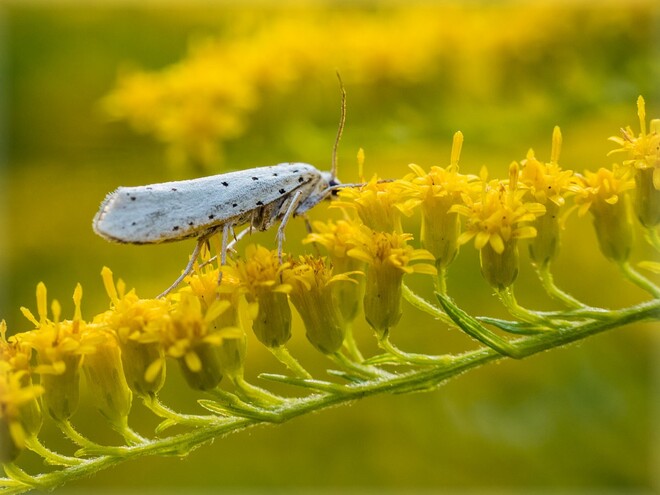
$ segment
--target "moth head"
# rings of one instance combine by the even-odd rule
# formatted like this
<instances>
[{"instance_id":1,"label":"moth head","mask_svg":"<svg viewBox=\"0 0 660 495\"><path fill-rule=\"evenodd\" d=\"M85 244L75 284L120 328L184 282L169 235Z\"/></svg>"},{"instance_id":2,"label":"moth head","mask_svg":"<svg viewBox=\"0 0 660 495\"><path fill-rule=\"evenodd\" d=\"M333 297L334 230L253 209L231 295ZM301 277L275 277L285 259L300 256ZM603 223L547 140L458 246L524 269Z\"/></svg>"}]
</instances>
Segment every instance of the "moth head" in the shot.
<instances>
[{"instance_id":1,"label":"moth head","mask_svg":"<svg viewBox=\"0 0 660 495\"><path fill-rule=\"evenodd\" d=\"M327 172L323 171L321 174L326 185L325 189L330 191L328 198L332 196L336 196L341 185L341 181L334 176L333 172Z\"/></svg>"}]
</instances>

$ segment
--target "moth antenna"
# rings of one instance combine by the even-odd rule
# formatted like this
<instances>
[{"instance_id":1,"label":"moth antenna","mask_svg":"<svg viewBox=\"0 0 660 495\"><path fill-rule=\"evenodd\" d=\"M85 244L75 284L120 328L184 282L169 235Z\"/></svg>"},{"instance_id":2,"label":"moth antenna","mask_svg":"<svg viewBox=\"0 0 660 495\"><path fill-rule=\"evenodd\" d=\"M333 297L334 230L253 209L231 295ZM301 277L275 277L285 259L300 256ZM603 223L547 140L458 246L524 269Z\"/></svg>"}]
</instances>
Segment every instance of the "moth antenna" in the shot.
<instances>
[{"instance_id":1,"label":"moth antenna","mask_svg":"<svg viewBox=\"0 0 660 495\"><path fill-rule=\"evenodd\" d=\"M341 94L341 109L339 126L333 148L332 159L331 174L331 178L335 180L337 173L337 157L338 147L344 128L345 124L346 112L346 93L344 85L339 70L336 73L339 83Z\"/></svg>"}]
</instances>

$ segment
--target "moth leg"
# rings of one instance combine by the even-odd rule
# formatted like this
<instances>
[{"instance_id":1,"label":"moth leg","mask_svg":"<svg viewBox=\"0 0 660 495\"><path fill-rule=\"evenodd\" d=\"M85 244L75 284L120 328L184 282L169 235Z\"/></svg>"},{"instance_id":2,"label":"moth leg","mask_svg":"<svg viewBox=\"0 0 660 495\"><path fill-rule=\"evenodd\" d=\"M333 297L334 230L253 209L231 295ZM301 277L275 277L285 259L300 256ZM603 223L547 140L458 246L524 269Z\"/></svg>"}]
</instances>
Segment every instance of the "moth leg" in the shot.
<instances>
[{"instance_id":1,"label":"moth leg","mask_svg":"<svg viewBox=\"0 0 660 495\"><path fill-rule=\"evenodd\" d=\"M297 208L300 202L302 195L302 191L299 190L294 194L280 223L277 233L278 255L279 262L282 263L283 247L283 243L285 239L285 235L284 230L288 221Z\"/></svg>"},{"instance_id":2,"label":"moth leg","mask_svg":"<svg viewBox=\"0 0 660 495\"><path fill-rule=\"evenodd\" d=\"M242 238L251 233L251 227L248 227L243 230L237 234L235 234L233 240L229 242L227 246L227 250L234 250L234 247Z\"/></svg>"},{"instance_id":3,"label":"moth leg","mask_svg":"<svg viewBox=\"0 0 660 495\"><path fill-rule=\"evenodd\" d=\"M226 264L226 260L228 245L229 234L233 229L232 225L228 223L223 225L222 236L222 242L220 254L220 265L223 266ZM222 283L223 273L221 267L219 267L218 280L218 285Z\"/></svg>"},{"instance_id":4,"label":"moth leg","mask_svg":"<svg viewBox=\"0 0 660 495\"><path fill-rule=\"evenodd\" d=\"M234 247L236 244L238 242L249 233L249 228L244 229L244 230L237 234L234 234L234 230L232 225L231 230L231 234L234 238L227 244L226 251L228 252L235 251ZM201 268L207 265L216 261L217 259L217 254L201 264L200 267Z\"/></svg>"},{"instance_id":5,"label":"moth leg","mask_svg":"<svg viewBox=\"0 0 660 495\"><path fill-rule=\"evenodd\" d=\"M311 223L307 215L308 214L303 214L301 215L304 221L306 230L308 234L311 234L313 232L313 228Z\"/></svg>"},{"instance_id":6,"label":"moth leg","mask_svg":"<svg viewBox=\"0 0 660 495\"><path fill-rule=\"evenodd\" d=\"M185 277L191 273L195 262L200 254L201 249L205 244L207 240L206 236L198 238L197 243L192 253L189 261L187 265L181 275L176 279L172 285L159 295L158 294L157 298L163 298L179 285L183 281Z\"/></svg>"}]
</instances>

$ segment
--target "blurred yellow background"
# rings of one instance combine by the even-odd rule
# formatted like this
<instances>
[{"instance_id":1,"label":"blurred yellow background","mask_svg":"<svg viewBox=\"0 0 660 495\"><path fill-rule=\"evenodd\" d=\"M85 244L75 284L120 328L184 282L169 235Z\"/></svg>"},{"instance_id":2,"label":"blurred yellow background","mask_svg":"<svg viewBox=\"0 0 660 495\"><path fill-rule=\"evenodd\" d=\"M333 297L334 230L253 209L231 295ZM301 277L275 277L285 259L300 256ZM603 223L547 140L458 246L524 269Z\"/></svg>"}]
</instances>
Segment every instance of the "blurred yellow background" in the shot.
<instances>
[{"instance_id":1,"label":"blurred yellow background","mask_svg":"<svg viewBox=\"0 0 660 495\"><path fill-rule=\"evenodd\" d=\"M334 70L340 70L348 93L348 118L339 153L339 176L345 183L358 180L355 156L359 147L366 149L366 176L399 177L408 172L407 163L447 166L453 132L464 132L461 172L476 173L486 164L492 176L504 177L510 161L523 159L530 146L541 160L549 161L552 126L561 125L564 141L560 165L579 171L610 165L608 138L630 123L637 130L635 99L644 95L649 118L660 117L660 8L652 0L627 2L482 2L358 3L251 2L244 7L230 3L155 4L9 3L0 9L2 141L0 180L0 312L12 332L28 329L18 307L35 307L34 289L41 280L70 316L75 282L84 286L83 315L89 317L108 307L99 272L105 264L145 297L159 293L176 277L193 247L193 241L156 246L111 245L93 234L90 222L105 194L122 185L139 185L291 161L304 161L328 170L339 114L339 92ZM371 399L278 426L237 433L180 459L138 459L70 486L79 489L174 488L240 490L471 490L651 490L660 488L658 341L649 324L617 330L563 350L476 370L431 393ZM560 286L588 304L615 308L640 302L648 296L625 280L599 253L589 218L571 217L554 275ZM441 353L475 348L476 343L408 307L392 341L405 350ZM506 316L479 273L477 253L467 244L449 271L449 292L462 307L477 314ZM516 289L521 303L536 310L553 308L524 257ZM178 81L199 105L172 110L148 101L166 82ZM195 395L186 390L177 368L171 366L163 399L182 410L193 410ZM307 344L299 324L290 348L304 365L320 374L330 364ZM256 384L259 371L284 371L252 338L248 352L248 374ZM98 441L117 441L87 404L73 421ZM156 422L136 402L131 423L145 434ZM291 222L285 248L301 252L302 221ZM71 451L50 424L44 430L43 443ZM355 330L364 349L375 350L371 332L364 323ZM146 84L107 97L136 73ZM203 94L221 87L216 113L210 112ZM634 262L653 256L639 233ZM413 275L408 282L430 299L432 290ZM311 213L314 220L337 214L322 204ZM141 109L147 117L128 126L124 117ZM256 235L255 240L274 246L274 231ZM209 137L201 142L189 139L197 124ZM183 84L175 75L188 67L197 68ZM405 225L416 235L419 221L413 217Z\"/></svg>"}]
</instances>

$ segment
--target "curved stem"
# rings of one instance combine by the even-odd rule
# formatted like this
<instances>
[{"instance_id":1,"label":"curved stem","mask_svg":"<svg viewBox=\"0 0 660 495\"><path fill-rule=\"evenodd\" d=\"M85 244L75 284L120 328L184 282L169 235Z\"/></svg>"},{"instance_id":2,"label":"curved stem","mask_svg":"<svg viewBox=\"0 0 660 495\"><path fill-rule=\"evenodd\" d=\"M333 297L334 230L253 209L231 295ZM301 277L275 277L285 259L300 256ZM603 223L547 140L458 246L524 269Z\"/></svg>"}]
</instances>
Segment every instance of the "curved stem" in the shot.
<instances>
[{"instance_id":1,"label":"curved stem","mask_svg":"<svg viewBox=\"0 0 660 495\"><path fill-rule=\"evenodd\" d=\"M282 403L283 398L271 393L268 391L252 384L248 383L241 375L236 375L232 380L236 386L246 397L254 400L258 403L268 406L269 405L277 405Z\"/></svg>"},{"instance_id":2,"label":"curved stem","mask_svg":"<svg viewBox=\"0 0 660 495\"><path fill-rule=\"evenodd\" d=\"M435 291L441 294L447 294L447 267L439 267L437 275L434 279L434 287Z\"/></svg>"},{"instance_id":3,"label":"curved stem","mask_svg":"<svg viewBox=\"0 0 660 495\"><path fill-rule=\"evenodd\" d=\"M566 306L573 309L585 309L590 307L584 304L569 294L560 289L554 282L549 263L548 263L536 268L536 272L541 282L543 287L548 295L561 302Z\"/></svg>"},{"instance_id":4,"label":"curved stem","mask_svg":"<svg viewBox=\"0 0 660 495\"><path fill-rule=\"evenodd\" d=\"M346 323L346 332L344 342L344 347L347 351L351 358L355 361L359 363L363 362L364 358L358 347L354 337L353 328L352 323Z\"/></svg>"},{"instance_id":5,"label":"curved stem","mask_svg":"<svg viewBox=\"0 0 660 495\"><path fill-rule=\"evenodd\" d=\"M389 341L389 336L386 335L379 340L378 344L382 349L398 358L406 363L426 366L431 365L448 364L453 360L453 356L449 355L437 356L433 356L422 354L404 352Z\"/></svg>"},{"instance_id":6,"label":"curved stem","mask_svg":"<svg viewBox=\"0 0 660 495\"><path fill-rule=\"evenodd\" d=\"M496 292L502 303L512 316L526 322L538 324L542 326L551 327L557 326L555 322L552 321L550 316L530 310L520 305L517 301L514 293L513 286L510 286L502 290Z\"/></svg>"},{"instance_id":7,"label":"curved stem","mask_svg":"<svg viewBox=\"0 0 660 495\"><path fill-rule=\"evenodd\" d=\"M198 426L206 426L215 422L217 422L217 417L209 415L196 415L182 414L172 410L160 402L159 398L154 395L142 396L144 405L158 416L162 418L170 420L176 423L186 424Z\"/></svg>"},{"instance_id":8,"label":"curved stem","mask_svg":"<svg viewBox=\"0 0 660 495\"><path fill-rule=\"evenodd\" d=\"M100 445L88 439L77 431L71 424L68 419L57 421L57 425L68 438L81 447L87 452L101 453L111 455L120 455L124 454L128 451L129 447L116 447Z\"/></svg>"},{"instance_id":9,"label":"curved stem","mask_svg":"<svg viewBox=\"0 0 660 495\"><path fill-rule=\"evenodd\" d=\"M85 461L78 458L66 456L53 451L44 446L38 439L37 437L32 437L26 440L26 446L38 455L44 458L47 463L52 465L75 466Z\"/></svg>"},{"instance_id":10,"label":"curved stem","mask_svg":"<svg viewBox=\"0 0 660 495\"><path fill-rule=\"evenodd\" d=\"M660 298L660 288L642 275L633 268L632 267L629 262L624 262L619 264L620 269L627 278L636 285L648 292L656 298Z\"/></svg>"},{"instance_id":11,"label":"curved stem","mask_svg":"<svg viewBox=\"0 0 660 495\"><path fill-rule=\"evenodd\" d=\"M297 376L301 378L310 379L312 378L312 375L303 368L300 364L289 352L285 345L275 347L268 347L268 350L282 363L293 372Z\"/></svg>"},{"instance_id":12,"label":"curved stem","mask_svg":"<svg viewBox=\"0 0 660 495\"><path fill-rule=\"evenodd\" d=\"M333 354L328 355L329 358L345 369L357 375L359 378L370 379L386 376L390 374L385 371L373 366L356 363L349 359L340 351Z\"/></svg>"},{"instance_id":13,"label":"curved stem","mask_svg":"<svg viewBox=\"0 0 660 495\"><path fill-rule=\"evenodd\" d=\"M402 294L404 298L409 303L417 309L426 313L448 325L453 325L452 321L441 309L427 301L413 292L406 284L402 284Z\"/></svg>"}]
</instances>

